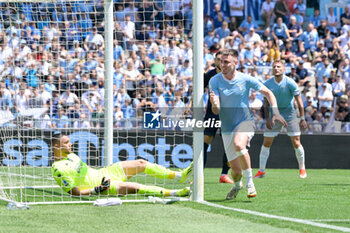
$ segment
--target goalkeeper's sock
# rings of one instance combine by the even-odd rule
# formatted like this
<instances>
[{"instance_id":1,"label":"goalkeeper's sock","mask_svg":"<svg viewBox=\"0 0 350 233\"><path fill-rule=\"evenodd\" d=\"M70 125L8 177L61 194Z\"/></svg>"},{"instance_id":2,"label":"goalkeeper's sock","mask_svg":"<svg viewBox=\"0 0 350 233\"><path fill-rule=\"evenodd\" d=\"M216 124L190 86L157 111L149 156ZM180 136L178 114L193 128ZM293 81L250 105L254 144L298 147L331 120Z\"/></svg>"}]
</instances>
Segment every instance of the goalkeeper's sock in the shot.
<instances>
[{"instance_id":1,"label":"goalkeeper's sock","mask_svg":"<svg viewBox=\"0 0 350 233\"><path fill-rule=\"evenodd\" d=\"M295 148L295 154L299 165L299 169L305 169L305 154L304 149L302 145L301 145L297 148Z\"/></svg>"},{"instance_id":2,"label":"goalkeeper's sock","mask_svg":"<svg viewBox=\"0 0 350 233\"><path fill-rule=\"evenodd\" d=\"M247 186L252 183L253 183L252 176L252 170L250 167L249 169L243 170L243 176L245 177L246 181L246 186Z\"/></svg>"},{"instance_id":3,"label":"goalkeeper's sock","mask_svg":"<svg viewBox=\"0 0 350 233\"><path fill-rule=\"evenodd\" d=\"M267 161L269 157L270 152L270 148L268 147L264 147L266 146L262 145L259 158L259 169L260 171L265 172Z\"/></svg>"},{"instance_id":4,"label":"goalkeeper's sock","mask_svg":"<svg viewBox=\"0 0 350 233\"><path fill-rule=\"evenodd\" d=\"M169 196L173 194L177 195L175 190L171 190L156 186L150 186L140 185L140 186L137 193L138 194L149 196L156 196L158 197Z\"/></svg>"},{"instance_id":5,"label":"goalkeeper's sock","mask_svg":"<svg viewBox=\"0 0 350 233\"><path fill-rule=\"evenodd\" d=\"M146 165L145 172L147 174L153 177L159 178L172 179L177 178L181 179L181 172L176 172L166 168L160 165L148 162Z\"/></svg>"}]
</instances>

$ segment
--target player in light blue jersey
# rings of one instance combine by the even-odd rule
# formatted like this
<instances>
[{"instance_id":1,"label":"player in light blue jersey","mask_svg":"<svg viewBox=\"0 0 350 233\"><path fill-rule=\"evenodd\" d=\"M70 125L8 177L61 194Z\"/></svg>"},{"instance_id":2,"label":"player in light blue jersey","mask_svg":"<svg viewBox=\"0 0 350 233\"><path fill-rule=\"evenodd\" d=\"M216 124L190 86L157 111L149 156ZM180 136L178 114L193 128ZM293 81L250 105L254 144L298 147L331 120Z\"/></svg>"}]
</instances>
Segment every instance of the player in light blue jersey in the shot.
<instances>
[{"instance_id":1,"label":"player in light blue jersey","mask_svg":"<svg viewBox=\"0 0 350 233\"><path fill-rule=\"evenodd\" d=\"M294 100L295 98L300 114L300 127L306 128L306 123L304 113L303 103L301 98L299 89L297 83L292 79L284 75L285 65L283 60L275 60L273 64L273 71L274 77L265 82L265 86L269 88L273 92L276 97L280 114L287 120L287 133L290 137L294 148L296 157L299 164L299 172L300 178L306 178L307 176L305 168L305 153L300 141L300 132L299 123L294 106ZM266 123L267 129L264 134L264 141L261 148L259 170L253 178L261 178L265 176L265 170L268 157L269 158L270 148L275 138L279 133L284 125L277 123L273 125L269 116L269 107L267 101L264 101L264 106L266 118Z\"/></svg>"},{"instance_id":2,"label":"player in light blue jersey","mask_svg":"<svg viewBox=\"0 0 350 233\"><path fill-rule=\"evenodd\" d=\"M226 154L231 167L231 171L234 181L234 185L227 195L225 199L231 199L235 198L242 187L242 171L246 181L247 194L249 198L256 196L256 190L253 182L250 158L247 148L246 148L254 134L254 123L252 114L249 107L249 90L252 88L260 92L266 97L273 107L273 111L274 115L272 121L278 120L282 125L286 125L285 121L279 113L276 100L272 92L257 80L250 76L237 71L235 69L238 62L238 51L230 49L222 52L221 61L221 66L222 72L214 76L209 82L210 92L210 100L212 104L212 110L214 114L219 114L222 124L221 131Z\"/></svg>"}]
</instances>

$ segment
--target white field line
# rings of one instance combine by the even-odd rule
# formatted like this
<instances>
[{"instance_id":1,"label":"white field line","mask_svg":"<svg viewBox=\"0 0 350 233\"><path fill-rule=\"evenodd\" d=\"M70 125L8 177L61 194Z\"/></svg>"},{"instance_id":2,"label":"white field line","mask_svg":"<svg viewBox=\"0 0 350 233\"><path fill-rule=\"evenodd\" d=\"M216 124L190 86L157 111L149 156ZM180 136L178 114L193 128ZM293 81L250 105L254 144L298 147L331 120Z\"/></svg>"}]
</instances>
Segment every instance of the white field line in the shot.
<instances>
[{"instance_id":1,"label":"white field line","mask_svg":"<svg viewBox=\"0 0 350 233\"><path fill-rule=\"evenodd\" d=\"M52 177L48 178L49 177L37 176L22 174L23 175L16 173L10 173L4 172L0 172L0 175L16 176L20 177L24 177L34 179L38 179L51 180L55 180Z\"/></svg>"},{"instance_id":2,"label":"white field line","mask_svg":"<svg viewBox=\"0 0 350 233\"><path fill-rule=\"evenodd\" d=\"M275 219L287 221L298 223L324 228L341 231L344 232L350 232L350 228L337 226L321 223L316 222L309 220L300 219L273 215L260 212L249 210L234 208L220 205L212 203L205 201L201 201L203 202L198 202L205 205L214 207L224 209L230 210L247 214L249 214L263 217Z\"/></svg>"},{"instance_id":3,"label":"white field line","mask_svg":"<svg viewBox=\"0 0 350 233\"><path fill-rule=\"evenodd\" d=\"M350 222L350 219L310 219L307 221L320 222Z\"/></svg>"},{"instance_id":4,"label":"white field line","mask_svg":"<svg viewBox=\"0 0 350 233\"><path fill-rule=\"evenodd\" d=\"M56 185L36 185L34 186L8 186L0 187L0 190L7 190L24 189L47 189L56 188L60 188L60 186Z\"/></svg>"}]
</instances>

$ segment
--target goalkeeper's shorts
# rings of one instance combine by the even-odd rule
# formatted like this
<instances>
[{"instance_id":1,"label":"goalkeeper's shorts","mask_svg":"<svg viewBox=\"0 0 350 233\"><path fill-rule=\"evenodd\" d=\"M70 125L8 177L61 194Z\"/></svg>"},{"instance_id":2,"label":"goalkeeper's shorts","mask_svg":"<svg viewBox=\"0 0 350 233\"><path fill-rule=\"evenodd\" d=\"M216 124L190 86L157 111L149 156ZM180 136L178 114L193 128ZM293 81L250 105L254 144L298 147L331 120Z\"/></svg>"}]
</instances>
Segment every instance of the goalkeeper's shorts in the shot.
<instances>
[{"instance_id":1,"label":"goalkeeper's shorts","mask_svg":"<svg viewBox=\"0 0 350 233\"><path fill-rule=\"evenodd\" d=\"M110 188L109 190L109 194L113 195L117 195L118 183L123 182L125 182L127 179L126 175L125 175L122 167L120 162L119 162L111 165L100 170L103 177L109 177L111 180Z\"/></svg>"}]
</instances>

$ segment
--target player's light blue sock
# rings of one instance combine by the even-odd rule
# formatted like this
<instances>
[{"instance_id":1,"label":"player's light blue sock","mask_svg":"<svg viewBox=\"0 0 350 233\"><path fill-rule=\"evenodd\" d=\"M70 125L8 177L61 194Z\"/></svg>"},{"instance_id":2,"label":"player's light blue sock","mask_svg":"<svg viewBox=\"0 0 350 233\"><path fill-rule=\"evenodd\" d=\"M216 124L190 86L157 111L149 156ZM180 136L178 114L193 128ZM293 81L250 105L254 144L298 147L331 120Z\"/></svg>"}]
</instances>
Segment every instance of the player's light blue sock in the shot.
<instances>
[{"instance_id":1,"label":"player's light blue sock","mask_svg":"<svg viewBox=\"0 0 350 233\"><path fill-rule=\"evenodd\" d=\"M270 152L270 148L268 147L264 147L266 146L262 145L259 158L259 169L260 171L265 172L267 161L269 157Z\"/></svg>"}]
</instances>

